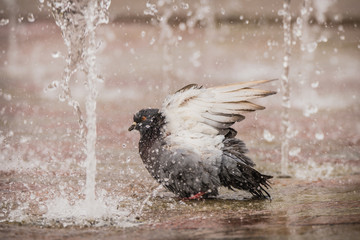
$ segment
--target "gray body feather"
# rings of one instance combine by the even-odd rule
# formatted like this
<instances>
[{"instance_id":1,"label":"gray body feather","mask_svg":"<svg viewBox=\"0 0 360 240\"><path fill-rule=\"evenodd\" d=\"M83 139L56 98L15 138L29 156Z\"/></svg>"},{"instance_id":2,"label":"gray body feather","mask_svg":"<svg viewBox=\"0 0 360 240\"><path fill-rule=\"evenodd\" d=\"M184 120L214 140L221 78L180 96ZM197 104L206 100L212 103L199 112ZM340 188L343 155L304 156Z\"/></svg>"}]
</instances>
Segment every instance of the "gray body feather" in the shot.
<instances>
[{"instance_id":1,"label":"gray body feather","mask_svg":"<svg viewBox=\"0 0 360 240\"><path fill-rule=\"evenodd\" d=\"M255 165L251 159L244 155L247 151L244 142L231 136L237 133L232 129L228 131L233 134L223 140L222 155L218 156L211 160L207 159L204 161L202 157L195 152L188 149L172 149L168 147L165 138L163 121L154 121L154 119L164 119L160 112L153 117L151 122L141 133L139 144L140 155L146 168L153 177L166 188L177 195L183 198L187 198L199 193L205 193L203 197L209 197L218 196L218 187L223 186L233 189L237 189L249 191L253 195L259 198L270 198L269 194L266 190L269 186L268 180L271 176L264 175L252 168Z\"/></svg>"}]
</instances>

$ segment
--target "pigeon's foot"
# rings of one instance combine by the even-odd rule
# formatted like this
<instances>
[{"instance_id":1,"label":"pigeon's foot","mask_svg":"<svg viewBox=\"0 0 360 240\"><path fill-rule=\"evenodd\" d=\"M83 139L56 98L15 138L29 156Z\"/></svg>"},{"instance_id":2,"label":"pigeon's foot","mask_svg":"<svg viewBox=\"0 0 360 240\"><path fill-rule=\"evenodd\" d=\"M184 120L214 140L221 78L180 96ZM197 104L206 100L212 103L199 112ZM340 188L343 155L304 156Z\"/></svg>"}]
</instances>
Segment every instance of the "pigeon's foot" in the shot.
<instances>
[{"instance_id":1,"label":"pigeon's foot","mask_svg":"<svg viewBox=\"0 0 360 240\"><path fill-rule=\"evenodd\" d=\"M202 199L202 196L206 193L204 192L200 192L190 197L184 198L181 200L198 200Z\"/></svg>"}]
</instances>

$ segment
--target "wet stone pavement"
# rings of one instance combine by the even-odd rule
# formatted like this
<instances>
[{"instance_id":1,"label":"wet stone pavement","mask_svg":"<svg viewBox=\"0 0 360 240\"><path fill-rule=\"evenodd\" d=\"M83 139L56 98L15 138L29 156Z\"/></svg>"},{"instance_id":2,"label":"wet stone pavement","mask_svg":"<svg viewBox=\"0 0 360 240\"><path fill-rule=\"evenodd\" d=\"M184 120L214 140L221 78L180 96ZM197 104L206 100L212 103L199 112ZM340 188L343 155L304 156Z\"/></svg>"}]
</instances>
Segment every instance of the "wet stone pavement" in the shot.
<instances>
[{"instance_id":1,"label":"wet stone pavement","mask_svg":"<svg viewBox=\"0 0 360 240\"><path fill-rule=\"evenodd\" d=\"M108 226L96 227L54 227L38 226L28 223L24 224L16 223L9 224L2 223L0 227L2 239L131 239L356 239L360 233L360 207L359 194L360 182L358 174L350 177L313 181L296 180L289 178L277 178L273 180L273 188L272 193L274 197L272 201L265 201L245 199L234 199L234 193L225 191L218 199L180 201L165 192L151 201L152 205L148 207L140 219L134 226L125 228Z\"/></svg>"}]
</instances>

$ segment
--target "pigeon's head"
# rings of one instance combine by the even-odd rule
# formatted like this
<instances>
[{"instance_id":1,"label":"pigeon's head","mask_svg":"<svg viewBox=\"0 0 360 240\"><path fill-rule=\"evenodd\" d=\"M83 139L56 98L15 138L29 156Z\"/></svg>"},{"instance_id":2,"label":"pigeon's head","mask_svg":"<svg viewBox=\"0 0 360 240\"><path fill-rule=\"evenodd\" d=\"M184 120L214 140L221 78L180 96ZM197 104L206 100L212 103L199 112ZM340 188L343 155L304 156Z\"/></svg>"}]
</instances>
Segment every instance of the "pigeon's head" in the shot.
<instances>
[{"instance_id":1,"label":"pigeon's head","mask_svg":"<svg viewBox=\"0 0 360 240\"><path fill-rule=\"evenodd\" d=\"M159 109L143 109L136 113L133 118L134 122L133 123L129 128L128 130L131 131L135 129L136 130L140 131L140 133L141 133L145 131L154 125L158 123L159 111Z\"/></svg>"}]
</instances>

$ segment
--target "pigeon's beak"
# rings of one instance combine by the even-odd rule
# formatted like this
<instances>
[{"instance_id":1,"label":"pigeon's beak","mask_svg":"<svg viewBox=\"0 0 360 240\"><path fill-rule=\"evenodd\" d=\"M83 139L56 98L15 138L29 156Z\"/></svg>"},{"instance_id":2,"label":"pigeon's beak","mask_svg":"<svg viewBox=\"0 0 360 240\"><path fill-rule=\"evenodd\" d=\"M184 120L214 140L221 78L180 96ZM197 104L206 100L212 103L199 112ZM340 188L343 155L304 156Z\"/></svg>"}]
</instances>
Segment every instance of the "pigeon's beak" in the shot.
<instances>
[{"instance_id":1,"label":"pigeon's beak","mask_svg":"<svg viewBox=\"0 0 360 240\"><path fill-rule=\"evenodd\" d=\"M134 130L137 124L136 122L132 122L134 123L129 127L128 131L130 131Z\"/></svg>"}]
</instances>

